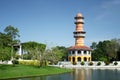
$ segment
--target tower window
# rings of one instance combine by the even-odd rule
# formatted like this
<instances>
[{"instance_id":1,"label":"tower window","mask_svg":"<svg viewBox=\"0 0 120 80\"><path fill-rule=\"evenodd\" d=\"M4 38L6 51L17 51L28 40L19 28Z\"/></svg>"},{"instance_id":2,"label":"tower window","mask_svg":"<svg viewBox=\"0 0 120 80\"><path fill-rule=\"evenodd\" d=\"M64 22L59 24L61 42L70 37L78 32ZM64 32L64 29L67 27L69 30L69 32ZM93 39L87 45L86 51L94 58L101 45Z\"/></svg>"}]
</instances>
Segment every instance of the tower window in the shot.
<instances>
[{"instance_id":1,"label":"tower window","mask_svg":"<svg viewBox=\"0 0 120 80\"><path fill-rule=\"evenodd\" d=\"M84 54L88 53L86 52L88 51L84 51Z\"/></svg>"},{"instance_id":2,"label":"tower window","mask_svg":"<svg viewBox=\"0 0 120 80\"><path fill-rule=\"evenodd\" d=\"M82 51L78 50L78 54L81 54L81 52Z\"/></svg>"},{"instance_id":3,"label":"tower window","mask_svg":"<svg viewBox=\"0 0 120 80\"><path fill-rule=\"evenodd\" d=\"M72 54L75 54L75 51L72 51Z\"/></svg>"},{"instance_id":4,"label":"tower window","mask_svg":"<svg viewBox=\"0 0 120 80\"><path fill-rule=\"evenodd\" d=\"M91 52L92 51L89 51L89 55Z\"/></svg>"}]
</instances>

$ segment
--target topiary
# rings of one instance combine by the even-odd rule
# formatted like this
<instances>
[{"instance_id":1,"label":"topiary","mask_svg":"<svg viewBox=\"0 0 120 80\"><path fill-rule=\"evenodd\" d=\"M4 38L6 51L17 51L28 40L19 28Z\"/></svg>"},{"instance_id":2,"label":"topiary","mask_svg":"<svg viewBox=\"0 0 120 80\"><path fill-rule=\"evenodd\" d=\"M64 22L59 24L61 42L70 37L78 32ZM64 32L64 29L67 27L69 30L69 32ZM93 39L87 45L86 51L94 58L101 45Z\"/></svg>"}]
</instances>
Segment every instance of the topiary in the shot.
<instances>
[{"instance_id":1,"label":"topiary","mask_svg":"<svg viewBox=\"0 0 120 80\"><path fill-rule=\"evenodd\" d=\"M104 65L108 65L111 64L107 61L103 62L106 64Z\"/></svg>"},{"instance_id":2,"label":"topiary","mask_svg":"<svg viewBox=\"0 0 120 80\"><path fill-rule=\"evenodd\" d=\"M73 62L73 65L77 65L77 62Z\"/></svg>"},{"instance_id":3,"label":"topiary","mask_svg":"<svg viewBox=\"0 0 120 80\"><path fill-rule=\"evenodd\" d=\"M86 64L82 61L81 64L82 65Z\"/></svg>"},{"instance_id":4,"label":"topiary","mask_svg":"<svg viewBox=\"0 0 120 80\"><path fill-rule=\"evenodd\" d=\"M90 62L89 64L90 66L93 65L93 62Z\"/></svg>"},{"instance_id":5,"label":"topiary","mask_svg":"<svg viewBox=\"0 0 120 80\"><path fill-rule=\"evenodd\" d=\"M114 65L118 65L117 60L116 62L115 60Z\"/></svg>"},{"instance_id":6,"label":"topiary","mask_svg":"<svg viewBox=\"0 0 120 80\"><path fill-rule=\"evenodd\" d=\"M100 66L101 64L101 62L98 62L97 65Z\"/></svg>"}]
</instances>

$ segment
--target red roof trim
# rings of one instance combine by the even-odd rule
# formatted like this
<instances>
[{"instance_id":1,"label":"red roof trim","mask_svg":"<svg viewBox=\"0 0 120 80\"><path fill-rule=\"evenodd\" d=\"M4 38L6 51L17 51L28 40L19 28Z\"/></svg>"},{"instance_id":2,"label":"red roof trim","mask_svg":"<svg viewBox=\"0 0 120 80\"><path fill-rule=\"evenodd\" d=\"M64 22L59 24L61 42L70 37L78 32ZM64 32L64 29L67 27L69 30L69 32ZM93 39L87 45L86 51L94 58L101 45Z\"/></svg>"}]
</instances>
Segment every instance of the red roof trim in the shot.
<instances>
[{"instance_id":1,"label":"red roof trim","mask_svg":"<svg viewBox=\"0 0 120 80\"><path fill-rule=\"evenodd\" d=\"M73 46L68 49L70 50L91 50L89 47L85 46Z\"/></svg>"}]
</instances>

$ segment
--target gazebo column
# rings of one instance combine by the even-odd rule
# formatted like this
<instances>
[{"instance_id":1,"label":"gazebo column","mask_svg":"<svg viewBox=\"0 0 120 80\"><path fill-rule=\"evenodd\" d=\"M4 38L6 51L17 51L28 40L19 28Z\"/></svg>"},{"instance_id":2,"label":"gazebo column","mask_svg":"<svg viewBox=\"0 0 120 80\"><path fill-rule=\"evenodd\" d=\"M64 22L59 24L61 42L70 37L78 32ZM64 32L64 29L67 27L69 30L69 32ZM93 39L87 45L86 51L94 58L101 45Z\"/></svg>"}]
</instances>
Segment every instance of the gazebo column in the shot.
<instances>
[{"instance_id":1,"label":"gazebo column","mask_svg":"<svg viewBox=\"0 0 120 80\"><path fill-rule=\"evenodd\" d=\"M75 62L78 62L77 56L75 56Z\"/></svg>"},{"instance_id":2,"label":"gazebo column","mask_svg":"<svg viewBox=\"0 0 120 80\"><path fill-rule=\"evenodd\" d=\"M77 57L78 54L76 49L75 54L75 62L78 62L77 58L78 56Z\"/></svg>"},{"instance_id":3,"label":"gazebo column","mask_svg":"<svg viewBox=\"0 0 120 80\"><path fill-rule=\"evenodd\" d=\"M81 61L84 61L84 57L82 55L81 57Z\"/></svg>"}]
</instances>

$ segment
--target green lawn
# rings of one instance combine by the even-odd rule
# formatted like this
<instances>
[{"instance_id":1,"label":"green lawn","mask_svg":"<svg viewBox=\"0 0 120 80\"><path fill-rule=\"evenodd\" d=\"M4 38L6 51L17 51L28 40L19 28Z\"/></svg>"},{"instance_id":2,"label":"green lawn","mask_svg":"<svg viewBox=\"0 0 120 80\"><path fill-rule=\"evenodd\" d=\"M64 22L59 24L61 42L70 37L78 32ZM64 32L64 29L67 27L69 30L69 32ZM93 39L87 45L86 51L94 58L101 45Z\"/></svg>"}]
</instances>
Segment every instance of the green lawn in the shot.
<instances>
[{"instance_id":1,"label":"green lawn","mask_svg":"<svg viewBox=\"0 0 120 80\"><path fill-rule=\"evenodd\" d=\"M72 71L72 70L61 68L47 66L45 67L40 67L40 68L33 66L21 65L17 65L14 67L11 65L0 65L0 79L14 78L21 77L37 76L46 75L58 74Z\"/></svg>"}]
</instances>

